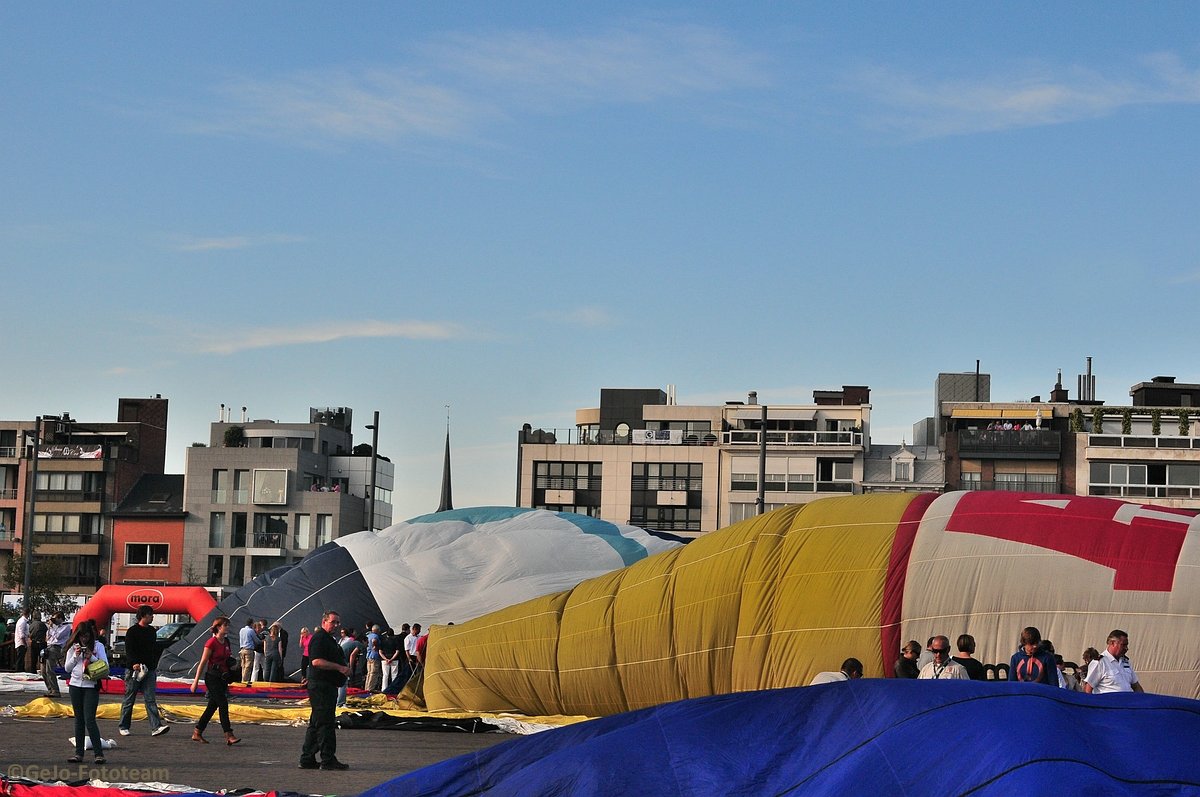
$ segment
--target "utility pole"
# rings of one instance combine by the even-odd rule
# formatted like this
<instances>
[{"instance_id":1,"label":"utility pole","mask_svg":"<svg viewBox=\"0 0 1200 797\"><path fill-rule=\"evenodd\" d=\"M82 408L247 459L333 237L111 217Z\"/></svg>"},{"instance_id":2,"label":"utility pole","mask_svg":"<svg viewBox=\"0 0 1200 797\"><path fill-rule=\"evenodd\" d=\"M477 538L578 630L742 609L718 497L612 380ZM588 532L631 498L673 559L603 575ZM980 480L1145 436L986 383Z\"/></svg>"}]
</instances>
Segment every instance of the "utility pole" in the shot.
<instances>
[{"instance_id":1,"label":"utility pole","mask_svg":"<svg viewBox=\"0 0 1200 797\"><path fill-rule=\"evenodd\" d=\"M35 421L34 438L32 449L32 461L30 471L29 496L29 510L25 520L24 539L22 545L22 553L24 561L24 609L28 612L32 612L31 598L32 582L32 562L34 547L34 520L36 504L36 487L38 468L39 449L41 440L42 416L37 416Z\"/></svg>"},{"instance_id":2,"label":"utility pole","mask_svg":"<svg viewBox=\"0 0 1200 797\"><path fill-rule=\"evenodd\" d=\"M376 482L378 455L377 451L379 427L379 411L373 411L373 423L366 428L372 429L371 463L370 480L367 505L368 509L368 523L367 527L370 531L375 529L375 504Z\"/></svg>"}]
</instances>

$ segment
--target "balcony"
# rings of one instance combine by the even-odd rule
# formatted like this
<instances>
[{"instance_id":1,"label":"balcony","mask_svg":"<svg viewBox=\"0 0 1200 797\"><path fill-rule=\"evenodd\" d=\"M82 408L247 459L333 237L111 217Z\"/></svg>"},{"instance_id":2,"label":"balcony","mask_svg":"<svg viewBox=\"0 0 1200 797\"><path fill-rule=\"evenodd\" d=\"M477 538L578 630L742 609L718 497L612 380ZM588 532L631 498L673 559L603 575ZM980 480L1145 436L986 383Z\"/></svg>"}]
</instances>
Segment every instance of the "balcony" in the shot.
<instances>
[{"instance_id":1,"label":"balcony","mask_svg":"<svg viewBox=\"0 0 1200 797\"><path fill-rule=\"evenodd\" d=\"M0 500L16 500L17 496L17 492L16 488L4 488L0 490Z\"/></svg>"},{"instance_id":2,"label":"balcony","mask_svg":"<svg viewBox=\"0 0 1200 797\"><path fill-rule=\"evenodd\" d=\"M0 446L0 459L13 459L17 458L20 451L19 447L11 446Z\"/></svg>"},{"instance_id":3,"label":"balcony","mask_svg":"<svg viewBox=\"0 0 1200 797\"><path fill-rule=\"evenodd\" d=\"M633 430L626 434L618 434L612 431L581 430L573 427L564 429L539 429L523 432L521 436L521 444L578 445L714 445L719 441L716 433L708 431L689 431L681 434L674 432L675 438L663 432L665 437L648 443L643 429L640 437Z\"/></svg>"},{"instance_id":4,"label":"balcony","mask_svg":"<svg viewBox=\"0 0 1200 797\"><path fill-rule=\"evenodd\" d=\"M1098 484L1092 483L1089 487L1088 495L1136 499L1152 498L1157 499L1173 499L1200 500L1200 486L1164 485Z\"/></svg>"},{"instance_id":5,"label":"balcony","mask_svg":"<svg viewBox=\"0 0 1200 797\"><path fill-rule=\"evenodd\" d=\"M1061 494L1065 492L1057 481L1053 482L1031 479L1028 480L974 481L962 481L959 490L966 491L998 491L1025 492L1049 494Z\"/></svg>"},{"instance_id":6,"label":"balcony","mask_svg":"<svg viewBox=\"0 0 1200 797\"><path fill-rule=\"evenodd\" d=\"M792 446L861 448L863 444L863 433L853 431L778 431L766 430L766 442L768 446ZM759 446L761 430L731 430L722 434L722 442L729 445Z\"/></svg>"},{"instance_id":7,"label":"balcony","mask_svg":"<svg viewBox=\"0 0 1200 797\"><path fill-rule=\"evenodd\" d=\"M289 536L287 532L254 532L251 538L247 553L253 556L282 557L287 556L287 547Z\"/></svg>"},{"instance_id":8,"label":"balcony","mask_svg":"<svg viewBox=\"0 0 1200 797\"><path fill-rule=\"evenodd\" d=\"M999 457L1010 459L1058 459L1061 451L1061 437L1058 431L1046 429L1034 429L1030 430L963 430L958 433L959 454L980 458Z\"/></svg>"}]
</instances>

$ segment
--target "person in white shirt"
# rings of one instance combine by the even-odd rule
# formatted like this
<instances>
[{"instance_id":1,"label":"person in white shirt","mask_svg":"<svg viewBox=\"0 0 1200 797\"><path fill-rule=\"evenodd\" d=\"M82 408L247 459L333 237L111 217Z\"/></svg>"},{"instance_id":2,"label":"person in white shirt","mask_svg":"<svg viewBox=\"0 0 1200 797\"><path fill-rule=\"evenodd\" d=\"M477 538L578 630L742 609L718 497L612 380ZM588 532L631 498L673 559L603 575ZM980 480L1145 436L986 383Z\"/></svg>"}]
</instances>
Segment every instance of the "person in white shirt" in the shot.
<instances>
[{"instance_id":1,"label":"person in white shirt","mask_svg":"<svg viewBox=\"0 0 1200 797\"><path fill-rule=\"evenodd\" d=\"M931 637L927 650L933 654L933 659L923 667L918 675L918 679L927 680L971 680L969 675L963 666L952 660L948 637L941 635Z\"/></svg>"},{"instance_id":2,"label":"person in white shirt","mask_svg":"<svg viewBox=\"0 0 1200 797\"><path fill-rule=\"evenodd\" d=\"M416 645L418 640L421 635L421 625L418 623L413 623L410 635L404 641L405 653L411 667L414 671L418 668L419 664L416 653Z\"/></svg>"},{"instance_id":3,"label":"person in white shirt","mask_svg":"<svg viewBox=\"0 0 1200 797\"><path fill-rule=\"evenodd\" d=\"M1098 660L1092 662L1088 669L1083 689L1086 694L1101 694L1117 692L1144 692L1135 672L1126 655L1129 648L1129 640L1127 632L1117 629L1109 633L1106 649Z\"/></svg>"},{"instance_id":4,"label":"person in white shirt","mask_svg":"<svg viewBox=\"0 0 1200 797\"><path fill-rule=\"evenodd\" d=\"M842 663L840 672L822 672L817 674L809 684L813 685L840 682L863 678L863 664L855 658L848 658Z\"/></svg>"},{"instance_id":5,"label":"person in white shirt","mask_svg":"<svg viewBox=\"0 0 1200 797\"><path fill-rule=\"evenodd\" d=\"M26 654L30 648L29 611L27 608L17 619L14 629L14 671L34 671L26 665Z\"/></svg>"}]
</instances>

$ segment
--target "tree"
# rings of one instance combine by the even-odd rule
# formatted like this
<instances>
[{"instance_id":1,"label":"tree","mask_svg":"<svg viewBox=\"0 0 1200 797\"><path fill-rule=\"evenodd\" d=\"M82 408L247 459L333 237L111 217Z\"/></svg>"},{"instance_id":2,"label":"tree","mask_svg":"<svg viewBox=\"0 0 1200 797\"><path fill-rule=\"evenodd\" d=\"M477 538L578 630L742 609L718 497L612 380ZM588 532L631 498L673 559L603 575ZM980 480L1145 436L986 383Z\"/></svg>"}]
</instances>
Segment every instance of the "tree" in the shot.
<instances>
[{"instance_id":1,"label":"tree","mask_svg":"<svg viewBox=\"0 0 1200 797\"><path fill-rule=\"evenodd\" d=\"M225 431L223 437L223 442L225 447L244 447L246 442L244 426L230 426Z\"/></svg>"},{"instance_id":2,"label":"tree","mask_svg":"<svg viewBox=\"0 0 1200 797\"><path fill-rule=\"evenodd\" d=\"M68 616L78 610L77 602L63 591L64 582L56 562L45 558L39 559L35 554L31 573L30 606L32 611L41 612L44 618L57 611L61 611ZM23 555L13 555L5 565L2 578L12 591L24 591L24 576L25 560ZM18 614L24 607L24 602L14 608Z\"/></svg>"}]
</instances>

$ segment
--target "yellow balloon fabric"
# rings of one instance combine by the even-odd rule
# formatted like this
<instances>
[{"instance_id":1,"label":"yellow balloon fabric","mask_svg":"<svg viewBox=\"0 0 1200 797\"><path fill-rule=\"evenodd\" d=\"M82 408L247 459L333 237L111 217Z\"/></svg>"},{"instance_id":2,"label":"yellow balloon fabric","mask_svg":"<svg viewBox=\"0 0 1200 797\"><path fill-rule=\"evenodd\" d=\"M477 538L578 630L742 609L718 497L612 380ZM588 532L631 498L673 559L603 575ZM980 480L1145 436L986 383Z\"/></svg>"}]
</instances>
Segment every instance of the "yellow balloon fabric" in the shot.
<instances>
[{"instance_id":1,"label":"yellow balloon fabric","mask_svg":"<svg viewBox=\"0 0 1200 797\"><path fill-rule=\"evenodd\" d=\"M880 639L882 603L896 529L914 498L910 493L827 499L781 509L740 523L602 577L587 580L568 591L522 603L457 626L437 626L430 632L424 694L430 710L515 711L524 713L606 715L689 697L807 684L818 671L838 669L847 656L862 659L868 676L883 675Z\"/></svg>"}]
</instances>

